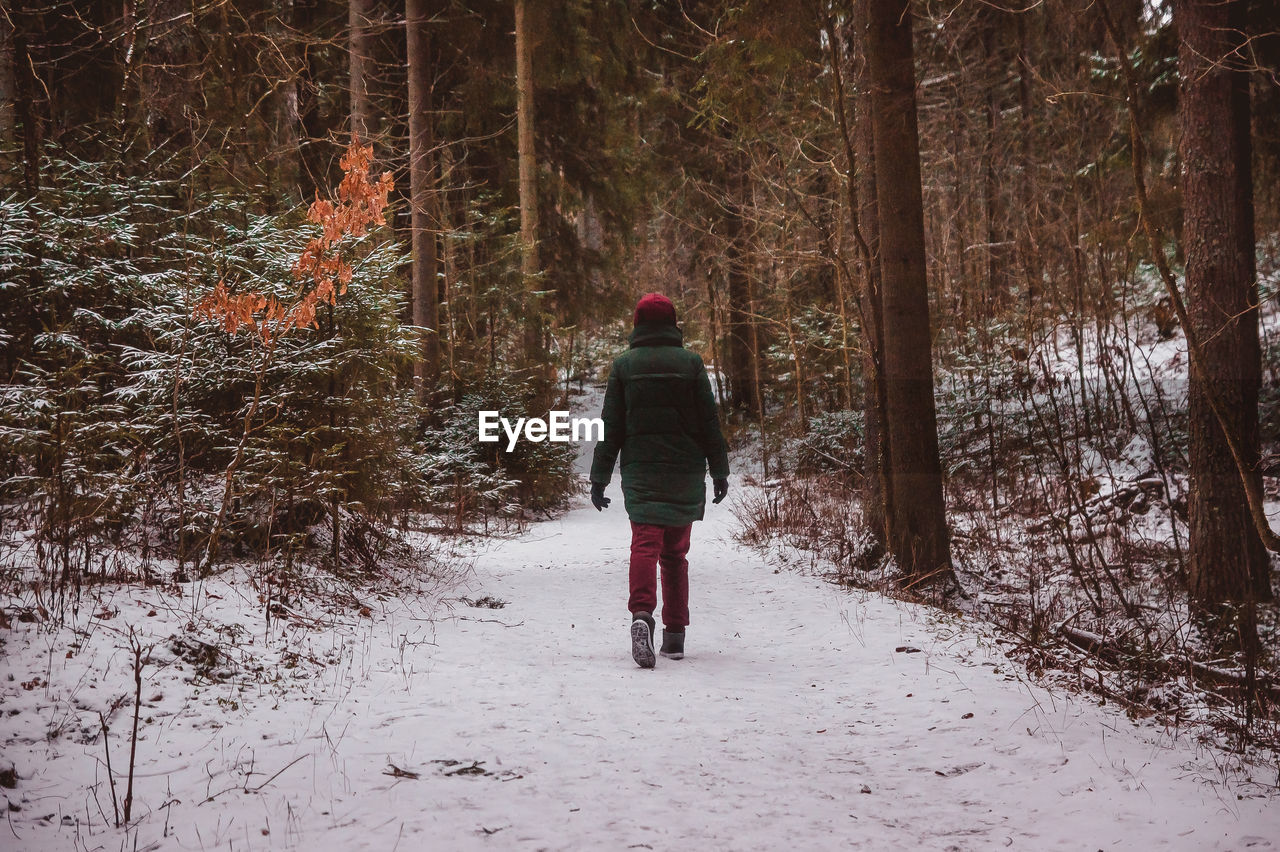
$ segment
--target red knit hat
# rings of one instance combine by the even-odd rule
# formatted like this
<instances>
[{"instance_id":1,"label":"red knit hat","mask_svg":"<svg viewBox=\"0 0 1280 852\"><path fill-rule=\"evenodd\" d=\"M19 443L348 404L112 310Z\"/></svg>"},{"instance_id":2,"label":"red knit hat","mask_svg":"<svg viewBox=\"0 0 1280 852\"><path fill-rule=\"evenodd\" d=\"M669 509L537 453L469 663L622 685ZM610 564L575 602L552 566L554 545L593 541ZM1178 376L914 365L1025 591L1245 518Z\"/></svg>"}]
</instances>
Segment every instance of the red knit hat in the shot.
<instances>
[{"instance_id":1,"label":"red knit hat","mask_svg":"<svg viewBox=\"0 0 1280 852\"><path fill-rule=\"evenodd\" d=\"M645 294L637 303L634 315L634 324L638 325L642 323L661 323L675 325L677 320L676 309L671 300L662 294L654 292Z\"/></svg>"}]
</instances>

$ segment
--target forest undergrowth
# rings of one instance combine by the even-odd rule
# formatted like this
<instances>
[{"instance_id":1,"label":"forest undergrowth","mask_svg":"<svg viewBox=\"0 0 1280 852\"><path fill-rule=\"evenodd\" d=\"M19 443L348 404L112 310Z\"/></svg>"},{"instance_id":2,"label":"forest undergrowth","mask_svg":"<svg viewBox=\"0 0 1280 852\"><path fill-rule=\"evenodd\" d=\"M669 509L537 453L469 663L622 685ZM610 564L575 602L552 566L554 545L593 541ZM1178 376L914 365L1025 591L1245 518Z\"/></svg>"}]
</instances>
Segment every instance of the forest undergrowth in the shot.
<instances>
[{"instance_id":1,"label":"forest undergrowth","mask_svg":"<svg viewBox=\"0 0 1280 852\"><path fill-rule=\"evenodd\" d=\"M50 159L47 186L38 202L0 198L0 272L31 296L5 302L5 356L13 378L0 388L0 586L27 602L10 616L53 618L78 607L85 590L104 583L173 586L228 570L248 571L272 588L314 589L313 571L321 568L339 581L374 582L411 563L430 573L436 560L418 547L419 533L514 532L562 504L569 490L572 454L562 445L524 443L508 454L475 442L475 410L524 408L533 392L528 376L498 368L454 375L426 406L410 381L419 330L403 324L405 256L392 231L373 218L354 228L350 212L378 194L362 176L370 166L367 155L347 162L347 178L317 220L301 208L268 215L234 195L216 192L195 198L193 189L144 176L120 177L102 163ZM32 233L41 245L33 259Z\"/></svg>"},{"instance_id":2,"label":"forest undergrowth","mask_svg":"<svg viewBox=\"0 0 1280 852\"><path fill-rule=\"evenodd\" d=\"M1252 657L1231 640L1231 613L1215 624L1193 614L1186 597L1187 495L1186 347L1179 334L1150 321L1149 301L1140 300L1113 325L1060 324L1030 343L997 328L984 341L976 339L938 375L939 430L955 569L964 594L945 605L995 624L1012 639L1013 655L1036 677L1120 706L1134 719L1148 719L1221 748L1280 765L1280 607L1254 603L1260 653ZM743 538L781 566L822 574L834 582L919 601L926 598L903 584L891 559L876 552L861 514L861 412L839 412L810 418L802 433L755 446L769 458L756 477L761 488L737 502ZM1278 281L1272 271L1262 275L1264 371L1271 389L1280 366L1280 323L1270 298ZM1263 444L1264 483L1270 508L1280 497L1275 461L1280 446ZM1280 420L1280 398L1264 392L1260 415L1264 425Z\"/></svg>"}]
</instances>

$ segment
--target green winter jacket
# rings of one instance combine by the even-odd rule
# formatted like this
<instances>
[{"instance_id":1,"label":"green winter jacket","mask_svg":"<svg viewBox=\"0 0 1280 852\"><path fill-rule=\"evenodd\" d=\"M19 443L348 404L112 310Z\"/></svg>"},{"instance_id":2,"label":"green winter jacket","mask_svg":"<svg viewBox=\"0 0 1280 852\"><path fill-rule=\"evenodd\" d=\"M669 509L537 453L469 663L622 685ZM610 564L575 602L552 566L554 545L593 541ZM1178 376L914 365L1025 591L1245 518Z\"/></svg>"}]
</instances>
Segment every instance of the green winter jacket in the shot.
<instances>
[{"instance_id":1,"label":"green winter jacket","mask_svg":"<svg viewBox=\"0 0 1280 852\"><path fill-rule=\"evenodd\" d=\"M608 484L619 452L625 506L631 522L679 527L703 518L705 505L705 479L708 462L713 479L729 476L726 444L720 426L715 400L704 364L697 354L683 348L682 333L675 325L642 323L629 335L630 348L613 362L603 405L604 438L595 448L590 478L593 483Z\"/></svg>"}]
</instances>

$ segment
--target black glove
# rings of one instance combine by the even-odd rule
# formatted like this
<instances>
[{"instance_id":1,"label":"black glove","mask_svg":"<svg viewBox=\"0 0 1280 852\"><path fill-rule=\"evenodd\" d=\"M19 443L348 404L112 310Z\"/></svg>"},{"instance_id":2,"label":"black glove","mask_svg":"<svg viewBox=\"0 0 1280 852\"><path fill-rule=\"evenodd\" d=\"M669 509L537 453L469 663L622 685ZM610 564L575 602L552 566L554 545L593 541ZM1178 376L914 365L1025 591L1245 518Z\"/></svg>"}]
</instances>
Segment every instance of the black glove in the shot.
<instances>
[{"instance_id":1,"label":"black glove","mask_svg":"<svg viewBox=\"0 0 1280 852\"><path fill-rule=\"evenodd\" d=\"M713 480L713 504L717 504L721 502L728 492L729 486L727 478L718 478Z\"/></svg>"},{"instance_id":2,"label":"black glove","mask_svg":"<svg viewBox=\"0 0 1280 852\"><path fill-rule=\"evenodd\" d=\"M606 485L602 483L592 483L591 490L591 500L592 504L599 512L610 505L611 499L604 496L604 492Z\"/></svg>"}]
</instances>

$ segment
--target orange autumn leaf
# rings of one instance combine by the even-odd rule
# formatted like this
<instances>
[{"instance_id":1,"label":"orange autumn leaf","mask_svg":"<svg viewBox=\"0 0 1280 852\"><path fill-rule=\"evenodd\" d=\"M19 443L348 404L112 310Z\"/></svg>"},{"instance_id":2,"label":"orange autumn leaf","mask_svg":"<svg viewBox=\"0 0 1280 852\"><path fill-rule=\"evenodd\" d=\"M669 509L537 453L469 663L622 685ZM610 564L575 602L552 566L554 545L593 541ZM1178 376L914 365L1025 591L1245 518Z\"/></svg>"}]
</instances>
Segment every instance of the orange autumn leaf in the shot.
<instances>
[{"instance_id":1,"label":"orange autumn leaf","mask_svg":"<svg viewBox=\"0 0 1280 852\"><path fill-rule=\"evenodd\" d=\"M354 271L336 248L346 238L364 236L372 225L385 225L384 213L394 181L390 172L384 172L374 184L368 179L374 148L354 140L340 160L344 176L338 188L337 201L318 198L308 207L307 220L320 226L321 234L308 240L291 268L291 275L300 286L297 300L287 308L276 299L253 291L232 294L222 280L197 303L192 316L217 322L227 334L235 335L242 326L255 331L264 345L270 348L289 331L307 327L318 328L316 310L319 303L335 305L338 296L345 295Z\"/></svg>"}]
</instances>

